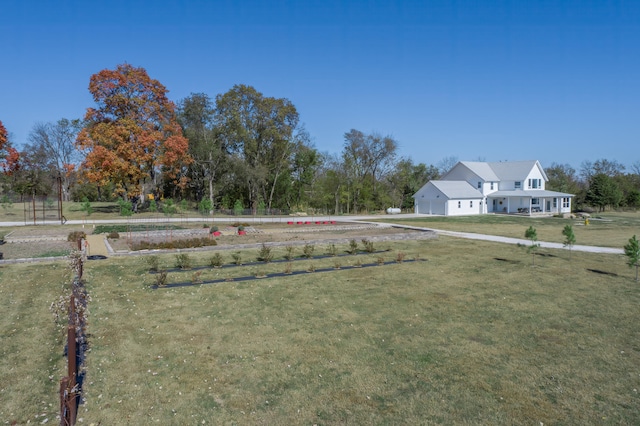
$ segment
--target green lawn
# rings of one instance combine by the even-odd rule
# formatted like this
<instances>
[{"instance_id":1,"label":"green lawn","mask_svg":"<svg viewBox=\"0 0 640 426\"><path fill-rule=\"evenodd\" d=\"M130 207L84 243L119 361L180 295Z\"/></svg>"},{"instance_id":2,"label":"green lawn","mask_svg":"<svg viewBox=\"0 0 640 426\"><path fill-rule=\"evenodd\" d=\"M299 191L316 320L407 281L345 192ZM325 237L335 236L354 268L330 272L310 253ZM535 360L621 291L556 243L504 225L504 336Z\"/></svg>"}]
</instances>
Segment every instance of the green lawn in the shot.
<instances>
[{"instance_id":1,"label":"green lawn","mask_svg":"<svg viewBox=\"0 0 640 426\"><path fill-rule=\"evenodd\" d=\"M86 401L78 412L85 424L337 424L541 424L635 424L640 417L640 333L638 329L639 288L622 256L575 253L570 261L566 251L541 250L534 268L526 251L512 246L442 237L437 240L390 243L384 257L392 261L399 251L426 261L250 281L150 290L154 279L143 256L87 262L85 276L90 295L89 338L91 349L87 359ZM47 309L60 292L65 266L61 263L5 266L0 269L0 306L2 310L0 418L21 424L43 420L43 413L53 422L57 407L57 384L63 365L61 338ZM228 277L282 271L285 264L206 270L201 278ZM334 265L335 259L293 261L294 270ZM208 264L211 253L192 254L194 266ZM161 266L174 266L175 255L160 255ZM170 283L186 279L192 272L172 273ZM256 249L243 252L243 259L254 260ZM355 262L357 257L347 257L342 262Z\"/></svg>"},{"instance_id":2,"label":"green lawn","mask_svg":"<svg viewBox=\"0 0 640 426\"><path fill-rule=\"evenodd\" d=\"M385 217L382 221L444 230L478 233L518 238L524 238L524 232L530 226L536 228L539 241L563 242L562 231L565 225L569 224L573 226L578 245L587 245L622 248L633 235L640 235L640 212L608 212L596 215L590 219L588 227L582 219L566 219L555 217L545 217L537 218L521 216L497 215L468 216L460 217L424 217L408 219L399 219L391 217Z\"/></svg>"}]
</instances>

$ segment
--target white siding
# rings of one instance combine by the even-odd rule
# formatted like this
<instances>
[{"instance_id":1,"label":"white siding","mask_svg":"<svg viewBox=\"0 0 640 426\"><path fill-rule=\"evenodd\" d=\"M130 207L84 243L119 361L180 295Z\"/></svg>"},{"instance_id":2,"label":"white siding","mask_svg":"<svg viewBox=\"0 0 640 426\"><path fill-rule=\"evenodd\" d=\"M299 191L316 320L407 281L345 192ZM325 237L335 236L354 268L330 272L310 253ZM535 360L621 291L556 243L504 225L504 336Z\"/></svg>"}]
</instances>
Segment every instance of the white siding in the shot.
<instances>
[{"instance_id":1,"label":"white siding","mask_svg":"<svg viewBox=\"0 0 640 426\"><path fill-rule=\"evenodd\" d=\"M465 199L455 199L447 201L447 215L451 216L462 215L476 215L481 213L481 209L480 200L474 199L475 200Z\"/></svg>"}]
</instances>

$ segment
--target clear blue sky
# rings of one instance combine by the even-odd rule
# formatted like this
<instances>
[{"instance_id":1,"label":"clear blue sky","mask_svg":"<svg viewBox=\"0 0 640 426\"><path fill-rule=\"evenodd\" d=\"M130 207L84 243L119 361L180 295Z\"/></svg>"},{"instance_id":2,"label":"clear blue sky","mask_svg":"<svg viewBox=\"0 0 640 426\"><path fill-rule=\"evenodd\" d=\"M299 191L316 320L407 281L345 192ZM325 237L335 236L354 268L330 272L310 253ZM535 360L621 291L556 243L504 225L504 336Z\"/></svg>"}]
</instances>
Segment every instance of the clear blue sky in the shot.
<instances>
[{"instance_id":1,"label":"clear blue sky","mask_svg":"<svg viewBox=\"0 0 640 426\"><path fill-rule=\"evenodd\" d=\"M176 102L194 92L205 92L213 98L236 84L252 85L266 96L290 98L320 151L340 153L344 134L351 129L393 135L400 143L400 154L430 165L452 155L461 160L540 160L544 166L566 162L578 169L582 161L604 158L628 165L640 160L640 1L534 1L455 1L330 1L169 1L3 0L0 7L0 118L18 146L26 142L34 123L81 117L93 103L87 88L91 74L124 62L144 68L168 88L170 98Z\"/></svg>"}]
</instances>

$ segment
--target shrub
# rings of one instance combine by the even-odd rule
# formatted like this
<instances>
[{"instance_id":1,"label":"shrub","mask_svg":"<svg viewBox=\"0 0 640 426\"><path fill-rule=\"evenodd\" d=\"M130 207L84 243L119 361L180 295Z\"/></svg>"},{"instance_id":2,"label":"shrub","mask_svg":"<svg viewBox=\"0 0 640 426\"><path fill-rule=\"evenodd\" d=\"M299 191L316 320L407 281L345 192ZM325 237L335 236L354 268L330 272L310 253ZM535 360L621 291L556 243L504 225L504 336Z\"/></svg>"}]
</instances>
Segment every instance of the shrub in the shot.
<instances>
[{"instance_id":1,"label":"shrub","mask_svg":"<svg viewBox=\"0 0 640 426\"><path fill-rule=\"evenodd\" d=\"M86 239L86 233L83 231L73 231L68 234L67 241L73 242L77 242L80 239Z\"/></svg>"},{"instance_id":2,"label":"shrub","mask_svg":"<svg viewBox=\"0 0 640 426\"><path fill-rule=\"evenodd\" d=\"M257 260L267 263L273 260L273 255L271 247L266 245L263 243L259 251L258 258Z\"/></svg>"},{"instance_id":3,"label":"shrub","mask_svg":"<svg viewBox=\"0 0 640 426\"><path fill-rule=\"evenodd\" d=\"M210 227L209 232L212 233L219 231L219 230L218 226L214 226L216 225ZM206 228L206 225L205 226Z\"/></svg>"},{"instance_id":4,"label":"shrub","mask_svg":"<svg viewBox=\"0 0 640 426\"><path fill-rule=\"evenodd\" d=\"M309 258L311 258L313 254L314 250L314 245L312 244L305 244L303 251L304 257Z\"/></svg>"},{"instance_id":5,"label":"shrub","mask_svg":"<svg viewBox=\"0 0 640 426\"><path fill-rule=\"evenodd\" d=\"M329 254L331 256L336 256L337 254L337 249L335 245L336 244L331 244L327 249L327 254Z\"/></svg>"},{"instance_id":6,"label":"shrub","mask_svg":"<svg viewBox=\"0 0 640 426\"><path fill-rule=\"evenodd\" d=\"M396 256L396 260L398 263L402 263L406 256L407 255L403 252L398 252Z\"/></svg>"},{"instance_id":7,"label":"shrub","mask_svg":"<svg viewBox=\"0 0 640 426\"><path fill-rule=\"evenodd\" d=\"M284 272L286 274L291 274L292 272L292 264L291 262L287 262L285 265Z\"/></svg>"},{"instance_id":8,"label":"shrub","mask_svg":"<svg viewBox=\"0 0 640 426\"><path fill-rule=\"evenodd\" d=\"M285 249L286 252L284 256L286 260L292 260L294 256L293 255L294 247L290 245L286 245Z\"/></svg>"},{"instance_id":9,"label":"shrub","mask_svg":"<svg viewBox=\"0 0 640 426\"><path fill-rule=\"evenodd\" d=\"M159 264L159 260L158 256L150 256L146 258L147 263L149 266L149 270L153 272L159 271L158 270Z\"/></svg>"},{"instance_id":10,"label":"shrub","mask_svg":"<svg viewBox=\"0 0 640 426\"><path fill-rule=\"evenodd\" d=\"M374 244L372 241L366 239L362 239L362 243L364 247L364 250L369 253L373 253L375 251Z\"/></svg>"},{"instance_id":11,"label":"shrub","mask_svg":"<svg viewBox=\"0 0 640 426\"><path fill-rule=\"evenodd\" d=\"M112 231L106 236L110 239L119 239L119 233L114 231Z\"/></svg>"},{"instance_id":12,"label":"shrub","mask_svg":"<svg viewBox=\"0 0 640 426\"><path fill-rule=\"evenodd\" d=\"M232 256L233 260L236 265L241 265L242 263L242 259L241 254L240 252L236 252L232 254Z\"/></svg>"},{"instance_id":13,"label":"shrub","mask_svg":"<svg viewBox=\"0 0 640 426\"><path fill-rule=\"evenodd\" d=\"M210 259L210 265L215 268L220 268L223 264L223 259L221 254L219 253L215 253Z\"/></svg>"},{"instance_id":14,"label":"shrub","mask_svg":"<svg viewBox=\"0 0 640 426\"><path fill-rule=\"evenodd\" d=\"M206 237L201 238L197 238L178 240L159 242L152 242L144 240L129 244L132 251L161 249L174 249L189 248L211 246L217 245L217 241Z\"/></svg>"},{"instance_id":15,"label":"shrub","mask_svg":"<svg viewBox=\"0 0 640 426\"><path fill-rule=\"evenodd\" d=\"M183 270L190 269L192 266L192 260L190 256L188 254L184 253L178 253L180 254L176 254L176 267L177 267Z\"/></svg>"},{"instance_id":16,"label":"shrub","mask_svg":"<svg viewBox=\"0 0 640 426\"><path fill-rule=\"evenodd\" d=\"M197 271L192 274L191 280L193 284L199 284L203 282L201 278L203 271Z\"/></svg>"},{"instance_id":17,"label":"shrub","mask_svg":"<svg viewBox=\"0 0 640 426\"><path fill-rule=\"evenodd\" d=\"M355 239L351 239L349 243L349 249L346 251L350 254L354 255L358 253L358 244L356 240Z\"/></svg>"},{"instance_id":18,"label":"shrub","mask_svg":"<svg viewBox=\"0 0 640 426\"><path fill-rule=\"evenodd\" d=\"M163 287L167 284L168 278L168 276L167 271L163 270L158 273L155 277L156 285L159 287Z\"/></svg>"},{"instance_id":19,"label":"shrub","mask_svg":"<svg viewBox=\"0 0 640 426\"><path fill-rule=\"evenodd\" d=\"M123 199L119 199L117 203L119 207L119 211L121 216L126 216L124 217L132 216L133 212L132 207L132 203L129 201L124 201Z\"/></svg>"},{"instance_id":20,"label":"shrub","mask_svg":"<svg viewBox=\"0 0 640 426\"><path fill-rule=\"evenodd\" d=\"M307 269L308 272L315 272L316 269L314 264L312 263L310 263Z\"/></svg>"},{"instance_id":21,"label":"shrub","mask_svg":"<svg viewBox=\"0 0 640 426\"><path fill-rule=\"evenodd\" d=\"M382 265L386 262L385 261L384 257L380 256L377 259L377 263L378 265Z\"/></svg>"}]
</instances>

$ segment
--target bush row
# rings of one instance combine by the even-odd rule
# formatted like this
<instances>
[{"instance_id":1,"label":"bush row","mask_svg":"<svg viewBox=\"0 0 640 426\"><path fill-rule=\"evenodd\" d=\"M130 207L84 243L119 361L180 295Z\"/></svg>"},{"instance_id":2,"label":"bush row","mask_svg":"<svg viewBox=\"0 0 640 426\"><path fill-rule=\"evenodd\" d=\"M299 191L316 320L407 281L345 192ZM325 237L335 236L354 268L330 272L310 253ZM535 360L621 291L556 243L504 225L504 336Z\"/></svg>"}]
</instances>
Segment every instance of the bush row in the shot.
<instances>
[{"instance_id":1,"label":"bush row","mask_svg":"<svg viewBox=\"0 0 640 426\"><path fill-rule=\"evenodd\" d=\"M170 241L154 242L144 240L132 243L130 246L131 250L136 251L142 250L163 249L172 249L193 248L198 247L213 246L217 245L216 240L206 237L201 238L179 239Z\"/></svg>"}]
</instances>

